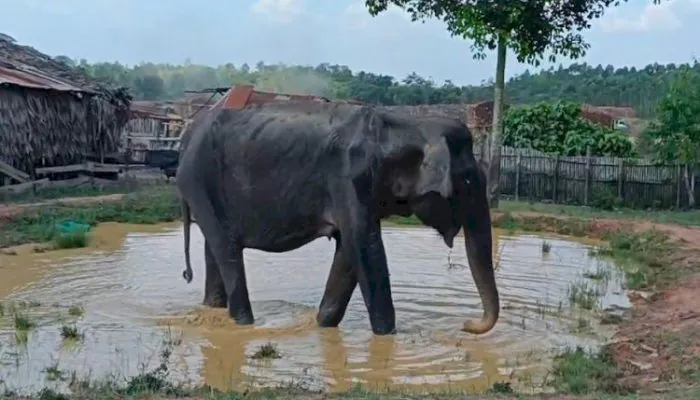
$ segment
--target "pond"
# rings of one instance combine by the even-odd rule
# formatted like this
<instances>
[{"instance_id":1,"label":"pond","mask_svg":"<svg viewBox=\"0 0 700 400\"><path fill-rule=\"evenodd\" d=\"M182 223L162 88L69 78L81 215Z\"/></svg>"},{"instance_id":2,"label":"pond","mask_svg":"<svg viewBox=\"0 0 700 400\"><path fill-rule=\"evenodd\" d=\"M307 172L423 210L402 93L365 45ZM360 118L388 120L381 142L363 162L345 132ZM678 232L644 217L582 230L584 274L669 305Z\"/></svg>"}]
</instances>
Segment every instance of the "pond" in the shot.
<instances>
[{"instance_id":1,"label":"pond","mask_svg":"<svg viewBox=\"0 0 700 400\"><path fill-rule=\"evenodd\" d=\"M621 277L610 261L597 259L591 245L561 238L496 232L497 279L502 301L501 318L493 331L479 337L459 331L465 318L479 318L482 308L460 240L451 252L431 229L385 227L383 235L389 261L397 318L397 336L373 337L360 293L357 289L339 329L317 329L315 316L332 260L335 243L321 238L295 251L277 254L246 250L245 255L250 294L256 319L255 327L239 327L229 320L226 310L201 307L204 281L203 239L198 228L192 228L193 284L187 285L180 275L184 266L182 228L178 225L145 228L106 223L94 230L91 248L34 254L0 255L0 295L4 309L0 324L0 382L13 391L32 392L48 386L61 391L71 373L78 377L124 379L155 368L168 349L170 377L179 382L208 385L224 389L292 383L313 389L348 390L358 383L374 388L403 386L410 388L481 390L498 381L514 377L523 382L539 380L550 366L552 350L564 346L598 346L614 333L598 323L590 307L626 309L629 305L621 284ZM279 358L260 360L252 357L261 346L270 343L277 349ZM15 317L28 320L32 326L23 334ZM66 340L67 332L76 327L79 340ZM587 303L578 300L583 294L596 292Z\"/></svg>"}]
</instances>

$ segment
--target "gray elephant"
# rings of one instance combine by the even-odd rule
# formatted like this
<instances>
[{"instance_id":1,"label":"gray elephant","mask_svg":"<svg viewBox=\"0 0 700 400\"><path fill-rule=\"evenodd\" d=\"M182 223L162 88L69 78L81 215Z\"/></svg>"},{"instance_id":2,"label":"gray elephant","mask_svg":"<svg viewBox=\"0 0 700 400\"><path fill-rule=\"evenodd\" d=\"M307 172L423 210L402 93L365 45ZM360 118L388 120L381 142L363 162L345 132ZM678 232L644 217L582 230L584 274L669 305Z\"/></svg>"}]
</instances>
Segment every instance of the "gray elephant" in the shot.
<instances>
[{"instance_id":1,"label":"gray elephant","mask_svg":"<svg viewBox=\"0 0 700 400\"><path fill-rule=\"evenodd\" d=\"M472 274L485 309L481 321L466 321L462 330L479 335L492 329L499 318L499 298L492 262L492 232L485 177L472 152L472 137L466 126L456 119L415 117L364 106L339 103L290 102L252 106L237 110L215 107L197 118L183 137L176 182L183 201L186 269L182 274L189 283L192 278L189 250L191 216L195 217L205 239L206 278L204 304L215 307L228 307L229 314L238 324L246 325L254 322L247 286L243 255L244 248L273 252L288 252L321 237L335 238L336 250L316 321L321 327L335 327L341 322L355 287L359 284L374 334L395 334L395 315L386 256L379 221L391 215L415 215L422 223L435 229L450 248L460 229L464 230L465 246Z\"/></svg>"}]
</instances>

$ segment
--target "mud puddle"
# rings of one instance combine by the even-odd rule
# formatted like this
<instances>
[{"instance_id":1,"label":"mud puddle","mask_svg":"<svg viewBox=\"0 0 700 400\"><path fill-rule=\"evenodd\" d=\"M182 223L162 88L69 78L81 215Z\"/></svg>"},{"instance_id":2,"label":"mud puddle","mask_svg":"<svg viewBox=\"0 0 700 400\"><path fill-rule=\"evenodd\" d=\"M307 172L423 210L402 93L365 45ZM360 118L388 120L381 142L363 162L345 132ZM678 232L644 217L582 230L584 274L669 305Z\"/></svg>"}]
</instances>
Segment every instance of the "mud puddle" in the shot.
<instances>
[{"instance_id":1,"label":"mud puddle","mask_svg":"<svg viewBox=\"0 0 700 400\"><path fill-rule=\"evenodd\" d=\"M207 384L223 389L293 383L314 389L347 390L357 383L372 387L404 385L410 388L482 390L497 381L516 377L521 382L536 382L550 366L552 349L563 346L597 346L614 333L600 325L590 306L621 309L629 305L620 284L621 276L610 262L592 256L591 246L558 238L529 235L510 236L499 231L494 247L497 254L497 276L502 302L501 320L492 332L478 337L458 331L466 317L477 318L482 313L479 297L469 272L464 251L457 246L451 253L433 232L418 228L384 228L384 238L390 265L399 334L391 337L373 337L359 289L354 295L340 329L318 329L314 321L333 255L334 243L323 238L291 253L273 254L247 250L245 254L249 288L257 325L253 327L237 327L228 319L226 310L201 308L204 280L203 240L198 229L192 229L193 284L187 285L180 276L184 265L181 229L177 226L149 228L149 232L130 232L133 228L115 224L97 229L91 249L0 257L0 270L5 278L0 280L3 315L0 319L0 386L23 392L65 387L71 374L78 377L123 379L154 369L169 351L170 378L184 383ZM265 344L273 343L276 359L256 359L252 356ZM19 328L16 316L31 322L26 334ZM577 295L594 292L596 296L584 305ZM75 327L78 339L65 339L66 330Z\"/></svg>"}]
</instances>

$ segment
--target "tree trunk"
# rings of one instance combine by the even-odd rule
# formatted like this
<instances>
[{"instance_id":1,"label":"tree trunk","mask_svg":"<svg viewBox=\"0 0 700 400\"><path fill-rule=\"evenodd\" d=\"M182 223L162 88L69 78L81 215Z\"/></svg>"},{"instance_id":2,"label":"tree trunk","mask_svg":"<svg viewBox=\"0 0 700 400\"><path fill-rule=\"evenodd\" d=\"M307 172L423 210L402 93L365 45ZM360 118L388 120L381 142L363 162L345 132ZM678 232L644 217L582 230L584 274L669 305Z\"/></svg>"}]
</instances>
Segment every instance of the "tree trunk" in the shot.
<instances>
[{"instance_id":1,"label":"tree trunk","mask_svg":"<svg viewBox=\"0 0 700 400\"><path fill-rule=\"evenodd\" d=\"M505 73L507 44L505 35L500 35L497 49L497 56L496 73L494 89L494 99L492 129L489 161L488 186L488 197L491 209L498 208L500 192L500 186L499 182L500 178L501 156L503 133L503 118L505 83Z\"/></svg>"},{"instance_id":2,"label":"tree trunk","mask_svg":"<svg viewBox=\"0 0 700 400\"><path fill-rule=\"evenodd\" d=\"M694 169L692 174L690 173L690 169L687 163L684 170L684 178L686 189L688 196L688 208L694 208L695 204L694 192L695 190L695 176Z\"/></svg>"}]
</instances>

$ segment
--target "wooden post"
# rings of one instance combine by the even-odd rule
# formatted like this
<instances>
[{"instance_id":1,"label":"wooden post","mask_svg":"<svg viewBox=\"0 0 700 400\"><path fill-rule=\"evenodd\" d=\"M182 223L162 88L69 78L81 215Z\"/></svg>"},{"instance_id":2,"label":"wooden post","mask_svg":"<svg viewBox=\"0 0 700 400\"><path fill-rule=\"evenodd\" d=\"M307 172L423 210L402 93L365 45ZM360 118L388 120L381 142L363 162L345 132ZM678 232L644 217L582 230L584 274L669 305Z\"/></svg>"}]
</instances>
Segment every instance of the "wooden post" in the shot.
<instances>
[{"instance_id":1,"label":"wooden post","mask_svg":"<svg viewBox=\"0 0 700 400\"><path fill-rule=\"evenodd\" d=\"M560 158L558 155L555 160L554 174L553 191L553 202L557 204L557 194L558 190L559 172Z\"/></svg>"},{"instance_id":2,"label":"wooden post","mask_svg":"<svg viewBox=\"0 0 700 400\"><path fill-rule=\"evenodd\" d=\"M682 182L682 177L681 164L677 162L676 167L676 173L677 177L676 181L677 185L676 198L676 209L680 209L681 190Z\"/></svg>"},{"instance_id":3,"label":"wooden post","mask_svg":"<svg viewBox=\"0 0 700 400\"><path fill-rule=\"evenodd\" d=\"M89 174L89 178L90 186L94 188L95 183L94 178L95 171L94 162L90 161L89 161L85 163L85 169L88 174Z\"/></svg>"},{"instance_id":4,"label":"wooden post","mask_svg":"<svg viewBox=\"0 0 700 400\"><path fill-rule=\"evenodd\" d=\"M586 206L588 205L590 188L590 183L591 161L591 150L588 146L586 154L585 174L584 187L584 205Z\"/></svg>"},{"instance_id":5,"label":"wooden post","mask_svg":"<svg viewBox=\"0 0 700 400\"><path fill-rule=\"evenodd\" d=\"M623 199L624 171L624 160L623 158L619 158L618 167L618 197L620 200Z\"/></svg>"},{"instance_id":6,"label":"wooden post","mask_svg":"<svg viewBox=\"0 0 700 400\"><path fill-rule=\"evenodd\" d=\"M516 165L515 186L515 201L519 201L519 191L520 181L521 159L521 154L519 150L518 150L516 158Z\"/></svg>"},{"instance_id":7,"label":"wooden post","mask_svg":"<svg viewBox=\"0 0 700 400\"><path fill-rule=\"evenodd\" d=\"M695 202L698 200L695 197L695 183L696 175L695 171L696 167L696 164L693 164L692 167L690 181L690 191L693 201L692 207L695 208L696 206ZM689 197L689 201L690 203L690 199Z\"/></svg>"}]
</instances>

